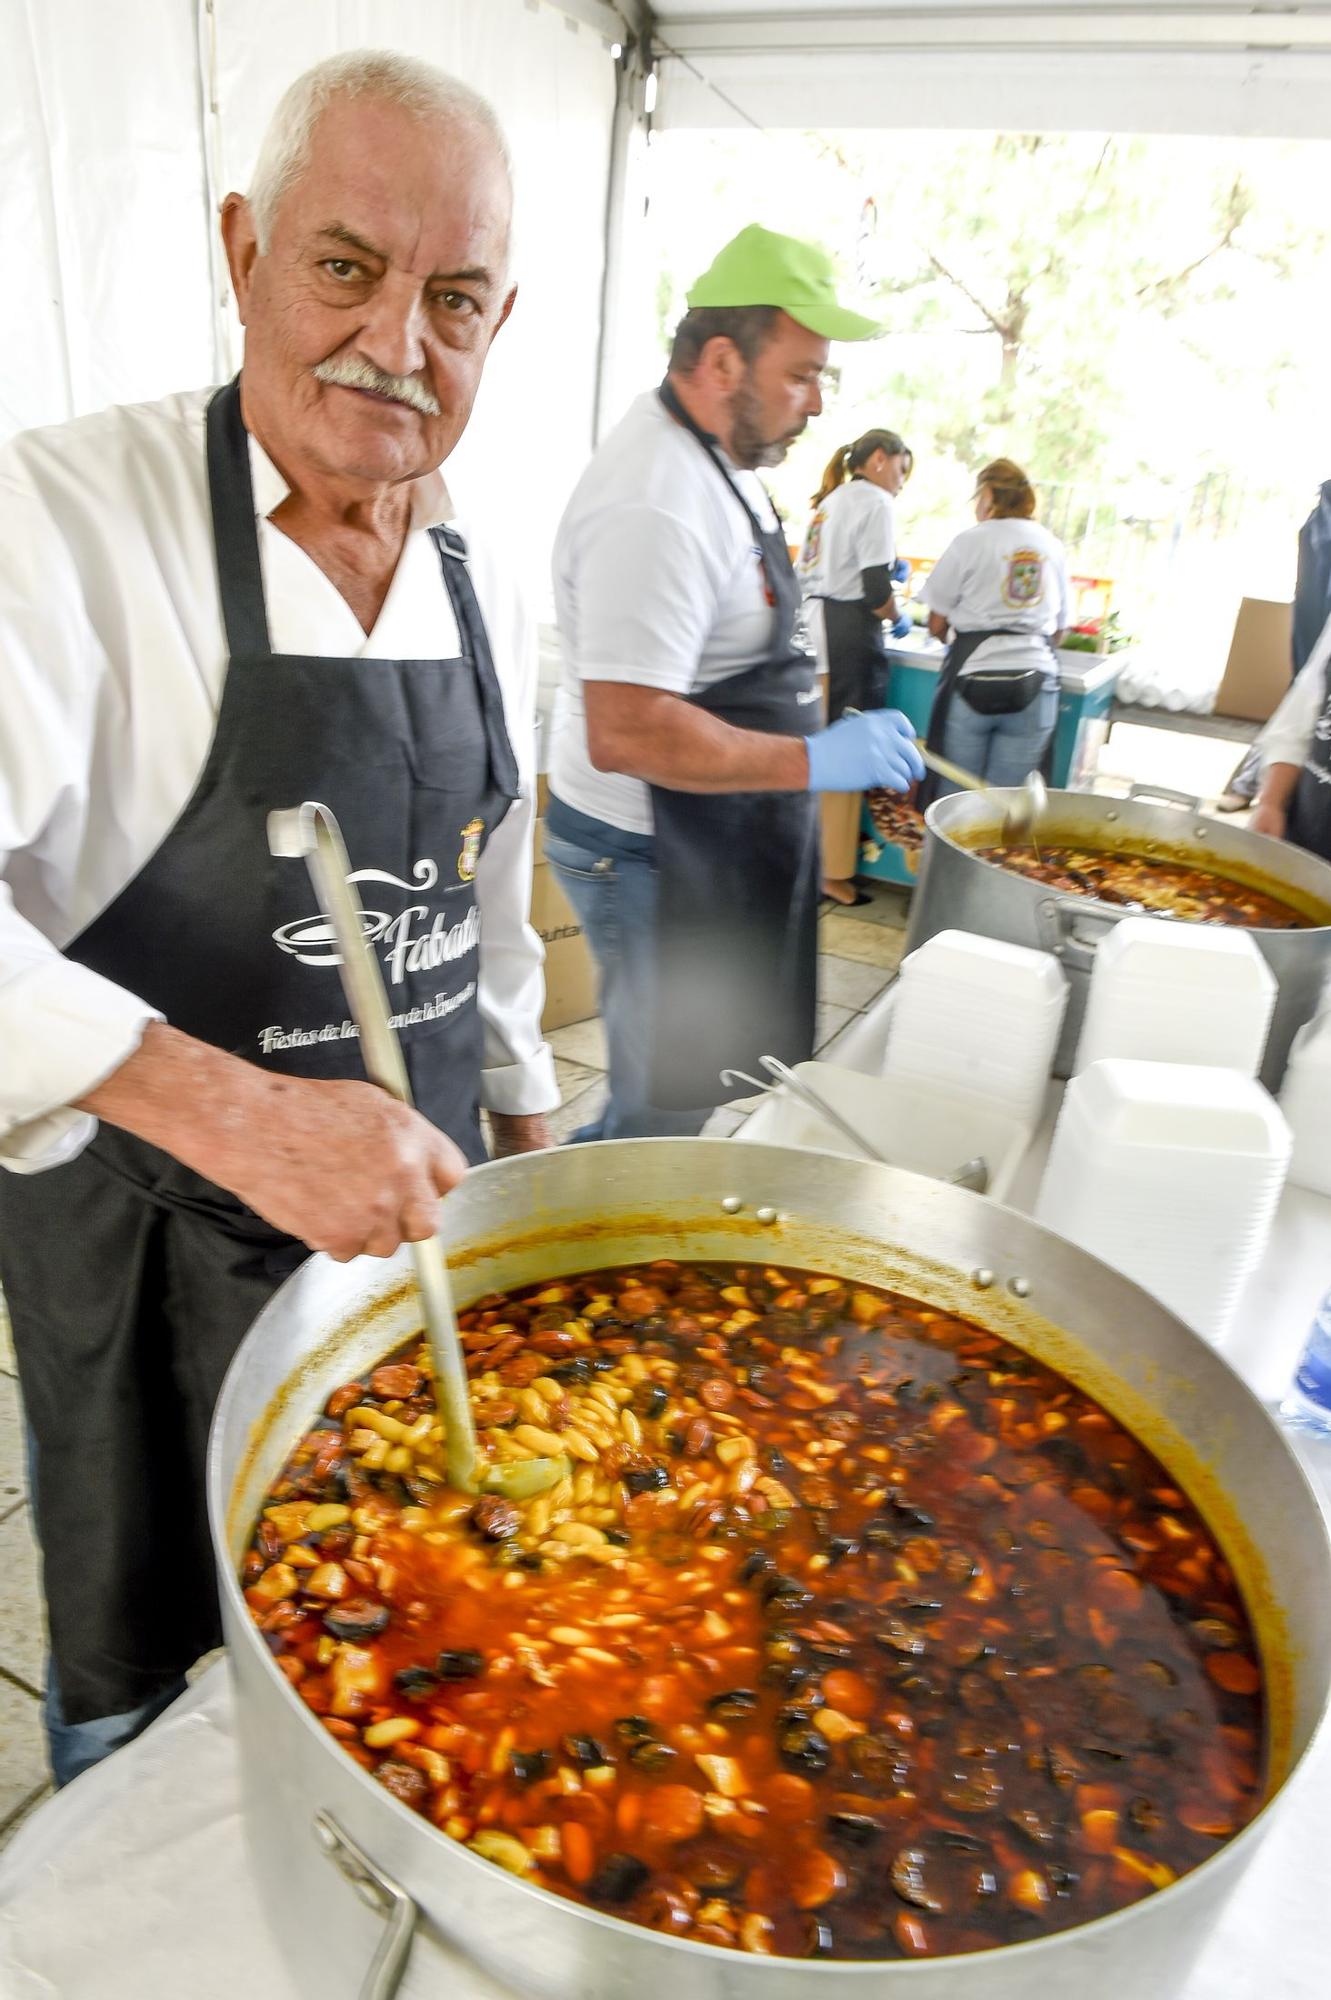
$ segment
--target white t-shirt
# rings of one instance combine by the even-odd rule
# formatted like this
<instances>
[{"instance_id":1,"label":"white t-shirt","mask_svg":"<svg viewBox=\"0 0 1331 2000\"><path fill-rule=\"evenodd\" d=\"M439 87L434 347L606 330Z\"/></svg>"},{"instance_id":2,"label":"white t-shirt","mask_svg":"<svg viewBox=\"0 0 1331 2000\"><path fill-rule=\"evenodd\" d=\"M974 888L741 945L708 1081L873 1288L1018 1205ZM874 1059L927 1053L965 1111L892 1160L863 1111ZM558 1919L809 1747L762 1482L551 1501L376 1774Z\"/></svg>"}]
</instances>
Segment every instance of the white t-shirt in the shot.
<instances>
[{"instance_id":1,"label":"white t-shirt","mask_svg":"<svg viewBox=\"0 0 1331 2000\"><path fill-rule=\"evenodd\" d=\"M557 532L553 561L554 595L563 661L553 721L550 784L553 794L578 811L632 833L653 831L649 789L640 779L595 770L588 757L582 683L589 680L625 683L686 695L736 674L766 658L774 641L775 614L749 520L697 439L669 416L654 390L638 398L597 452L574 491ZM731 474L764 528L776 525L774 509L756 473L733 470Z\"/></svg>"},{"instance_id":2,"label":"white t-shirt","mask_svg":"<svg viewBox=\"0 0 1331 2000\"><path fill-rule=\"evenodd\" d=\"M1279 705L1257 738L1255 747L1261 755L1263 770L1276 762L1302 766L1310 752L1319 721L1327 704L1328 664L1331 660L1331 618L1328 618L1307 660Z\"/></svg>"},{"instance_id":3,"label":"white t-shirt","mask_svg":"<svg viewBox=\"0 0 1331 2000\"><path fill-rule=\"evenodd\" d=\"M800 581L805 596L863 602L863 569L894 563L896 555L894 505L888 493L864 478L855 477L832 492L814 512L799 562Z\"/></svg>"},{"instance_id":4,"label":"white t-shirt","mask_svg":"<svg viewBox=\"0 0 1331 2000\"><path fill-rule=\"evenodd\" d=\"M1024 633L1050 635L1065 628L1071 620L1071 602L1065 554L1061 543L1046 529L1032 520L1003 519L983 521L957 535L925 579L921 597L928 608L946 618L957 633L1002 629L1005 635L985 642L970 657L963 672L983 667L1010 667L1047 658L1047 652L1019 636Z\"/></svg>"}]
</instances>

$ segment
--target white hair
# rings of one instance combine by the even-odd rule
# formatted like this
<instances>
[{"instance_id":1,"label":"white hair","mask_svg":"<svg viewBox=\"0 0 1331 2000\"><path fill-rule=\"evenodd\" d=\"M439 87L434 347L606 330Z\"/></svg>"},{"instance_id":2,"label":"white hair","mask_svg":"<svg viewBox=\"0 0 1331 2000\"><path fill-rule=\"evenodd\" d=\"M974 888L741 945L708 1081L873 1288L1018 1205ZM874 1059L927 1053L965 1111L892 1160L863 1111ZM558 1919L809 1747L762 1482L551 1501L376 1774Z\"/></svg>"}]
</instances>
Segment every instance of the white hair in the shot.
<instances>
[{"instance_id":1,"label":"white hair","mask_svg":"<svg viewBox=\"0 0 1331 2000\"><path fill-rule=\"evenodd\" d=\"M260 250L268 251L277 206L307 165L316 121L334 98L370 97L400 107L413 115L467 124L492 140L511 181L511 161L504 135L492 106L478 92L432 64L396 51L364 49L333 56L307 70L286 89L265 132L248 193Z\"/></svg>"}]
</instances>

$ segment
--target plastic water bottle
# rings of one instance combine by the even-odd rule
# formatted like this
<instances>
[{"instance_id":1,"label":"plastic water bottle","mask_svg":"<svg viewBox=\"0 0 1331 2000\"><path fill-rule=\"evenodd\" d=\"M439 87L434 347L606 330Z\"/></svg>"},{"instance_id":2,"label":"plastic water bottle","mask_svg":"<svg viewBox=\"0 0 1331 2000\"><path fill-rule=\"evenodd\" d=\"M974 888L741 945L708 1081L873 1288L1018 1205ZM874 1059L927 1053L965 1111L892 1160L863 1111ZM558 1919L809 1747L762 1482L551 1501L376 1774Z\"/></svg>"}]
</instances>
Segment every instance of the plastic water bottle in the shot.
<instances>
[{"instance_id":1,"label":"plastic water bottle","mask_svg":"<svg viewBox=\"0 0 1331 2000\"><path fill-rule=\"evenodd\" d=\"M1331 1435L1331 1292L1327 1292L1317 1311L1290 1389L1281 1406L1280 1415L1288 1423Z\"/></svg>"}]
</instances>

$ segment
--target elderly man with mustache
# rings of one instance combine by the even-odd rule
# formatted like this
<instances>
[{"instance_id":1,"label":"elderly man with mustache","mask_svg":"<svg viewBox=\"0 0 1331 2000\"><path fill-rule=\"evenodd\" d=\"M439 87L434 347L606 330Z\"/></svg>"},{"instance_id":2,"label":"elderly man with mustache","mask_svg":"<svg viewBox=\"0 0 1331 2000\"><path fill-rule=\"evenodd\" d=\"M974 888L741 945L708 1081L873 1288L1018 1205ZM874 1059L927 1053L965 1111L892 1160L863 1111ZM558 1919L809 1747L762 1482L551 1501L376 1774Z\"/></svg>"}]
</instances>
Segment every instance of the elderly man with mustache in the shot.
<instances>
[{"instance_id":1,"label":"elderly man with mustache","mask_svg":"<svg viewBox=\"0 0 1331 2000\"><path fill-rule=\"evenodd\" d=\"M468 556L439 469L465 429L488 350L514 303L507 265L512 190L503 138L487 104L438 70L365 51L317 66L287 91L265 140L249 197L228 196L221 224L246 341L236 382L24 435L0 455L0 1167L0 1265L32 1440L32 1480L52 1643L46 1719L61 1783L151 1720L219 1632L204 1506L204 1442L221 1377L248 1324L308 1249L383 1255L436 1229L440 1198L484 1154L478 1108L486 1105L500 1151L541 1147L557 1092L541 1030L541 946L528 925L535 669L522 615L482 550ZM330 805L344 830L368 936L377 941L419 1111L408 1111L365 1082L327 931L300 867L268 857L266 814L311 797Z\"/></svg>"},{"instance_id":2,"label":"elderly man with mustache","mask_svg":"<svg viewBox=\"0 0 1331 2000\"><path fill-rule=\"evenodd\" d=\"M817 247L752 224L726 245L689 293L662 385L637 400L583 474L559 529L553 567L564 671L555 721L546 849L597 955L609 1051L610 1095L604 1114L576 1139L696 1133L714 1105L733 1094L719 1079L723 1066L752 1069L764 1053L795 1063L813 1054L820 865L816 793L886 786L903 792L923 771L909 722L893 711L848 716L822 731L813 660L795 635L799 593L782 526L755 470L778 463L821 406L820 384L832 339L862 340L880 329L837 303L831 262Z\"/></svg>"}]
</instances>

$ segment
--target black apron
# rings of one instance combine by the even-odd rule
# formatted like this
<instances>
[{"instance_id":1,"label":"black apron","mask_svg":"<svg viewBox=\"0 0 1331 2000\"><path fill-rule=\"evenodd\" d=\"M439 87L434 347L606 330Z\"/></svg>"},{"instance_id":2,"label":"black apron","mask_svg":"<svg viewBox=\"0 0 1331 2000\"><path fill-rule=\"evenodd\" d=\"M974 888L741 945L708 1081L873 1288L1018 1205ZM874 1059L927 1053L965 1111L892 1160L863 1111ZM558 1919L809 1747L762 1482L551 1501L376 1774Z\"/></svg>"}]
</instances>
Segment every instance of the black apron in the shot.
<instances>
[{"instance_id":1,"label":"black apron","mask_svg":"<svg viewBox=\"0 0 1331 2000\"><path fill-rule=\"evenodd\" d=\"M519 789L499 688L460 538L432 529L464 651L458 659L387 661L271 653L239 384L216 394L207 412L208 477L228 661L212 743L193 795L145 867L68 949L67 956L139 994L180 1030L280 1073L322 1078L363 1077L329 933L300 864L268 855L266 814L317 797L337 814L355 870L351 878L381 960L417 1104L474 1162L484 1157L477 1110L483 1034L476 1006L479 924L473 881L478 854ZM205 1511L204 1462L209 1420L226 1367L255 1314L308 1252L224 1191L124 1131L104 1124L79 1158L38 1175L0 1174L0 1274L12 1316L22 1394L36 1440L35 1515L44 1556L52 1651L67 1722L124 1712L156 1696L221 1637Z\"/></svg>"},{"instance_id":2,"label":"black apron","mask_svg":"<svg viewBox=\"0 0 1331 2000\"><path fill-rule=\"evenodd\" d=\"M862 600L821 599L828 666L827 722L837 721L849 708L865 712L885 706L890 663L884 646L882 622Z\"/></svg>"},{"instance_id":3,"label":"black apron","mask_svg":"<svg viewBox=\"0 0 1331 2000\"><path fill-rule=\"evenodd\" d=\"M657 1001L650 1100L665 1109L695 1109L723 1102L731 1093L719 1080L722 1067L753 1069L760 1054L773 1054L793 1065L813 1055L820 881L818 802L812 792L690 794L651 786L657 878L656 953ZM694 424L667 381L659 391L665 408L705 450L749 522L776 617L771 653L764 661L688 697L692 704L733 726L767 734L807 736L822 727L814 660L792 642L801 595L782 530L763 528L728 471L714 439Z\"/></svg>"},{"instance_id":4,"label":"black apron","mask_svg":"<svg viewBox=\"0 0 1331 2000\"><path fill-rule=\"evenodd\" d=\"M1288 812L1286 835L1289 840L1327 861L1331 861L1331 668L1330 664L1324 671L1324 700L1303 765L1298 776Z\"/></svg>"},{"instance_id":5,"label":"black apron","mask_svg":"<svg viewBox=\"0 0 1331 2000\"><path fill-rule=\"evenodd\" d=\"M959 690L963 668L982 643L997 636L1018 636L1035 639L1041 636L1006 628L994 628L955 634L947 650L930 714L926 743L927 749L940 755L946 755L944 740L952 702ZM914 802L921 813L938 797L943 781L930 769L920 784ZM1052 771L1052 749L1055 731L1051 731L1039 765L1042 775L1048 778ZM1057 663L1048 637L1042 641L1049 655L1051 675L1056 677Z\"/></svg>"}]
</instances>

